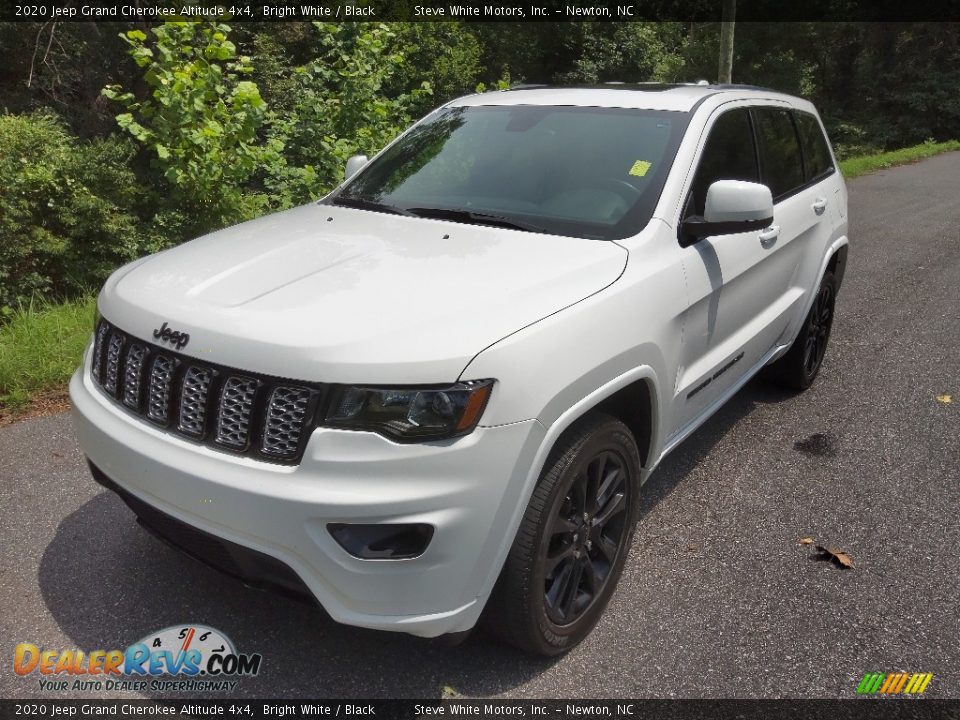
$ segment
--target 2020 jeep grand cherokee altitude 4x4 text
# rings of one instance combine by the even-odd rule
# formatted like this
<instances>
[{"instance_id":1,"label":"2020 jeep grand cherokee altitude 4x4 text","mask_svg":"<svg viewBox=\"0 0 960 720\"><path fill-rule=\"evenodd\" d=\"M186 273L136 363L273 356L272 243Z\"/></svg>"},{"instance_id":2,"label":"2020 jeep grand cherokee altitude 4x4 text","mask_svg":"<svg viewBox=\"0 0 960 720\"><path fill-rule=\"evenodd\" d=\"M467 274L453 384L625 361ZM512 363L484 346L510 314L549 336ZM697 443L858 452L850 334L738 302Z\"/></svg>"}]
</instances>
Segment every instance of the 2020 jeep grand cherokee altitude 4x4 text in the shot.
<instances>
[{"instance_id":1,"label":"2020 jeep grand cherokee altitude 4x4 text","mask_svg":"<svg viewBox=\"0 0 960 720\"><path fill-rule=\"evenodd\" d=\"M519 89L466 97L441 106L371 160L351 158L346 182L321 201L229 228L122 267L104 284L93 341L71 385L78 436L97 480L119 493L150 529L181 548L248 581L312 594L338 622L428 636L466 631L482 617L507 640L536 653L555 654L573 646L592 629L613 591L629 550L640 488L660 460L761 368L798 390L812 383L821 365L846 260L846 190L815 110L807 101L756 88L678 85Z\"/></svg>"}]
</instances>

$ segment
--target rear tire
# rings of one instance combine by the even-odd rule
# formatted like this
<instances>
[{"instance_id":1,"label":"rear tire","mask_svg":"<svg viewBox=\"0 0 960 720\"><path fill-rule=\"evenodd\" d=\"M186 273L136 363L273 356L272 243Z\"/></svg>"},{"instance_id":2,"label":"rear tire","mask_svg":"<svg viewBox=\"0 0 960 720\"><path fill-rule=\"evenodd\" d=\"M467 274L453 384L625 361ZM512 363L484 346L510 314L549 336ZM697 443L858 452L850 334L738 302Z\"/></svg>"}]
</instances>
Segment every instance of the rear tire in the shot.
<instances>
[{"instance_id":1,"label":"rear tire","mask_svg":"<svg viewBox=\"0 0 960 720\"><path fill-rule=\"evenodd\" d=\"M828 271L823 276L812 306L796 339L787 353L768 367L766 373L767 377L780 386L797 391L803 391L811 386L819 373L829 340L835 312L835 303L837 288L833 273Z\"/></svg>"},{"instance_id":2,"label":"rear tire","mask_svg":"<svg viewBox=\"0 0 960 720\"><path fill-rule=\"evenodd\" d=\"M565 433L551 452L524 515L512 547L484 613L484 626L504 641L533 654L553 656L566 652L583 640L596 625L616 587L631 544L638 505L641 465L636 443L628 428L616 418L593 412Z\"/></svg>"}]
</instances>

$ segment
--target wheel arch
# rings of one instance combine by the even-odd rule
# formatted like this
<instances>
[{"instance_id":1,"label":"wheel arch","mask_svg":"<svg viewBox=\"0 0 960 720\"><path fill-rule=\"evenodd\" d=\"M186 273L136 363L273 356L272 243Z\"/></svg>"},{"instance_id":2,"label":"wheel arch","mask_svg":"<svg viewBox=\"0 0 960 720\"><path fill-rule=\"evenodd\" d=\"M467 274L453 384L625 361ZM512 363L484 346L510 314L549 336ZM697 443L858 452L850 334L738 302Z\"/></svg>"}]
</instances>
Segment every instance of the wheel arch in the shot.
<instances>
[{"instance_id":1,"label":"wheel arch","mask_svg":"<svg viewBox=\"0 0 960 720\"><path fill-rule=\"evenodd\" d=\"M816 294L816 290L827 272L831 272L835 275L837 291L839 290L846 267L849 245L848 237L844 235L838 238L831 243L821 257L819 267L814 284L792 322L784 333L782 337L787 339L769 359L768 365L772 364L787 353L801 330L805 319L810 311Z\"/></svg>"},{"instance_id":2,"label":"wheel arch","mask_svg":"<svg viewBox=\"0 0 960 720\"><path fill-rule=\"evenodd\" d=\"M653 390L649 379L639 379L615 392L584 413L581 418L590 412L598 411L616 418L625 424L630 430L638 449L642 468L648 467L651 447L653 443L652 433L654 413L653 398Z\"/></svg>"},{"instance_id":3,"label":"wheel arch","mask_svg":"<svg viewBox=\"0 0 960 720\"><path fill-rule=\"evenodd\" d=\"M601 386L561 413L547 428L547 433L542 442L538 460L534 465L532 474L538 476L548 456L562 439L580 420L592 412L602 412L618 419L630 429L638 448L642 466L645 471L656 456L658 434L660 427L659 397L655 372L650 366L645 365L627 372Z\"/></svg>"},{"instance_id":4,"label":"wheel arch","mask_svg":"<svg viewBox=\"0 0 960 720\"><path fill-rule=\"evenodd\" d=\"M834 248L827 262L826 270L832 273L836 281L836 285L838 292L842 283L845 272L849 247L849 243L844 243Z\"/></svg>"}]
</instances>

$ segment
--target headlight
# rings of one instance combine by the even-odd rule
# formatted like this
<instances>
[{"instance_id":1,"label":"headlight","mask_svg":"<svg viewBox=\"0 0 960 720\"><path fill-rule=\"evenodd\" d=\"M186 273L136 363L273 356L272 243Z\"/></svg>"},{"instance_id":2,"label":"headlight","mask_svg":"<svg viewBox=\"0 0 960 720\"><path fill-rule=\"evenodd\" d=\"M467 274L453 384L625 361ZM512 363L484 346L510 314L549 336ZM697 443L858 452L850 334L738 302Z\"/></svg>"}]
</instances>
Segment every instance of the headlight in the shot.
<instances>
[{"instance_id":1,"label":"headlight","mask_svg":"<svg viewBox=\"0 0 960 720\"><path fill-rule=\"evenodd\" d=\"M444 387L400 388L356 387L339 387L334 393L323 422L326 426L375 431L400 441L421 441L450 438L468 434L477 426L492 389L493 379L458 383Z\"/></svg>"}]
</instances>

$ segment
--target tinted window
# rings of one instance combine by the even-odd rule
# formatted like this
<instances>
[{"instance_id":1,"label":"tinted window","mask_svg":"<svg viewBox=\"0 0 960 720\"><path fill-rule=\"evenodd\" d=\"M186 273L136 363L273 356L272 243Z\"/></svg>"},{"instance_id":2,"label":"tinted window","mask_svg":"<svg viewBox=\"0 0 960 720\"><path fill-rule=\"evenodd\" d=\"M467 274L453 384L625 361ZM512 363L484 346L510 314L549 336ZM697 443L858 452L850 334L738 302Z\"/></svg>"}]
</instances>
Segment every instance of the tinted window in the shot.
<instances>
[{"instance_id":1,"label":"tinted window","mask_svg":"<svg viewBox=\"0 0 960 720\"><path fill-rule=\"evenodd\" d=\"M789 111L772 108L759 108L753 110L760 152L761 177L763 182L770 187L774 200L783 196L805 183L801 154L796 132Z\"/></svg>"},{"instance_id":2,"label":"tinted window","mask_svg":"<svg viewBox=\"0 0 960 720\"><path fill-rule=\"evenodd\" d=\"M373 161L330 202L362 201L394 206L427 217L443 211L458 213L462 221L484 222L476 215L491 215L555 234L605 239L622 238L635 234L649 222L689 118L688 113L591 107L517 105L446 108L419 124Z\"/></svg>"},{"instance_id":3,"label":"tinted window","mask_svg":"<svg viewBox=\"0 0 960 720\"><path fill-rule=\"evenodd\" d=\"M692 186L692 213L699 215L703 214L707 191L710 185L717 180L726 179L742 180L758 182L759 176L749 114L746 109L727 111L717 119L709 133Z\"/></svg>"},{"instance_id":4,"label":"tinted window","mask_svg":"<svg viewBox=\"0 0 960 720\"><path fill-rule=\"evenodd\" d=\"M807 113L795 112L794 116L799 134L804 156L806 175L807 181L819 178L828 174L834 169L828 145L820 125L815 117Z\"/></svg>"}]
</instances>

